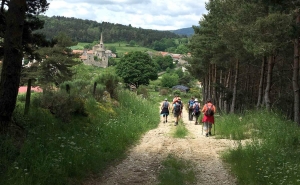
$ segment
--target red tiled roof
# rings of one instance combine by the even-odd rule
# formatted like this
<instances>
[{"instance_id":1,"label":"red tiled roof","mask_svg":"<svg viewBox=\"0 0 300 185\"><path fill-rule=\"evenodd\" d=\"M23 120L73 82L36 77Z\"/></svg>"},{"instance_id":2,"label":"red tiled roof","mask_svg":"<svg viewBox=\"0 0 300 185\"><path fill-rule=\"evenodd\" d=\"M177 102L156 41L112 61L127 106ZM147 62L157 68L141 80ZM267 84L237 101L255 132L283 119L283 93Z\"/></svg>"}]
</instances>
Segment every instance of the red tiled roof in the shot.
<instances>
[{"instance_id":1,"label":"red tiled roof","mask_svg":"<svg viewBox=\"0 0 300 185\"><path fill-rule=\"evenodd\" d=\"M76 54L80 54L83 53L83 50L72 50L72 52Z\"/></svg>"},{"instance_id":2,"label":"red tiled roof","mask_svg":"<svg viewBox=\"0 0 300 185\"><path fill-rule=\"evenodd\" d=\"M164 56L168 55L170 53L166 52L160 52L161 55Z\"/></svg>"},{"instance_id":3,"label":"red tiled roof","mask_svg":"<svg viewBox=\"0 0 300 185\"><path fill-rule=\"evenodd\" d=\"M27 86L21 86L20 88L19 86L19 91L17 92L22 93L26 93L27 90ZM38 86L36 87L31 87L31 91L38 92L43 92L43 90Z\"/></svg>"},{"instance_id":4,"label":"red tiled roof","mask_svg":"<svg viewBox=\"0 0 300 185\"><path fill-rule=\"evenodd\" d=\"M87 59L87 56L82 56L84 55L80 56L80 59Z\"/></svg>"}]
</instances>

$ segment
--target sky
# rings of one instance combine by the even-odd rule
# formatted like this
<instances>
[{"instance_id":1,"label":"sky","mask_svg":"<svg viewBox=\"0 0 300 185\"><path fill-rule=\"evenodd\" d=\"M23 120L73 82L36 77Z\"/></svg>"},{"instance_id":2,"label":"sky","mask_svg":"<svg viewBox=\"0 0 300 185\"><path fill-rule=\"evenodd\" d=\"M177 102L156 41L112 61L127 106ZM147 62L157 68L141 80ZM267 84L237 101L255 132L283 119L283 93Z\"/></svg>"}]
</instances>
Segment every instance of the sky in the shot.
<instances>
[{"instance_id":1,"label":"sky","mask_svg":"<svg viewBox=\"0 0 300 185\"><path fill-rule=\"evenodd\" d=\"M129 25L130 23L132 27L147 29L162 30L174 30L191 27L194 25L199 26L199 21L202 17L203 14L207 14L207 10L205 8L205 3L209 0L47 0L50 4L49 8L44 15L51 17L52 16L58 16L71 17L96 21L100 23L103 22L116 23L124 25Z\"/></svg>"}]
</instances>

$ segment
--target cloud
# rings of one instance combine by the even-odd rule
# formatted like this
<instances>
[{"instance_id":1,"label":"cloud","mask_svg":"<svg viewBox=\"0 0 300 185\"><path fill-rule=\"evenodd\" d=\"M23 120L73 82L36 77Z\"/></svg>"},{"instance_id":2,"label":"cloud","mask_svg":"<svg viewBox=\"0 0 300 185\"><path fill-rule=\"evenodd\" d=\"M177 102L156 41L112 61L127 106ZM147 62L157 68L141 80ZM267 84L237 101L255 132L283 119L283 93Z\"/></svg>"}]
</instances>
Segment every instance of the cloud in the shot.
<instances>
[{"instance_id":1,"label":"cloud","mask_svg":"<svg viewBox=\"0 0 300 185\"><path fill-rule=\"evenodd\" d=\"M189 27L193 25L197 25L203 14L206 14L205 6L205 2L209 0L197 0L199 1L191 0L52 0L50 3L50 7L46 14L48 16L61 16L92 20L99 22L106 21L104 22L117 23L127 25L131 24L134 27L140 27L146 29L171 30Z\"/></svg>"}]
</instances>

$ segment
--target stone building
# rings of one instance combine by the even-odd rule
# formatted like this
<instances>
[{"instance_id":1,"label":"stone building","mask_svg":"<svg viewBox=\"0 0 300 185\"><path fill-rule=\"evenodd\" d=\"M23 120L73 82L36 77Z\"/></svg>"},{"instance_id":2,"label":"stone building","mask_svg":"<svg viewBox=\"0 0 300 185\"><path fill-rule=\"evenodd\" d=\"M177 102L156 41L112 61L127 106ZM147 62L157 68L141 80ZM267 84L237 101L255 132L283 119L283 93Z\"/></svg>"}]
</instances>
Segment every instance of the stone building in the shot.
<instances>
[{"instance_id":1,"label":"stone building","mask_svg":"<svg viewBox=\"0 0 300 185\"><path fill-rule=\"evenodd\" d=\"M82 51L82 55L80 57L81 61L86 65L92 65L105 68L108 67L108 58L111 57L112 57L112 52L109 50L105 50L105 47L103 42L102 33L101 34L100 43L94 46L93 46L92 50L86 50L86 49Z\"/></svg>"}]
</instances>

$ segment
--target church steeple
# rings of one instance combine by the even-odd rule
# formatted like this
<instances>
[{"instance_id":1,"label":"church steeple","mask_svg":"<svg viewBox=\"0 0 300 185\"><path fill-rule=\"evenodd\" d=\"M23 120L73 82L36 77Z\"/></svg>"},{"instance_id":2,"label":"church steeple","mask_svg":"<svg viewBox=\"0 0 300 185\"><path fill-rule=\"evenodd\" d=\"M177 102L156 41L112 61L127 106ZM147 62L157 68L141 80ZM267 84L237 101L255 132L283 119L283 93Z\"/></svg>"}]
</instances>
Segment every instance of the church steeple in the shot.
<instances>
[{"instance_id":1,"label":"church steeple","mask_svg":"<svg viewBox=\"0 0 300 185\"><path fill-rule=\"evenodd\" d=\"M102 33L101 31L100 44L101 45L102 44L103 46L103 42Z\"/></svg>"},{"instance_id":2,"label":"church steeple","mask_svg":"<svg viewBox=\"0 0 300 185\"><path fill-rule=\"evenodd\" d=\"M104 50L104 46L103 42L102 31L101 33L100 42L99 46L100 44L100 48Z\"/></svg>"}]
</instances>

